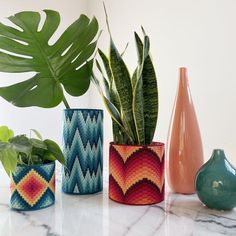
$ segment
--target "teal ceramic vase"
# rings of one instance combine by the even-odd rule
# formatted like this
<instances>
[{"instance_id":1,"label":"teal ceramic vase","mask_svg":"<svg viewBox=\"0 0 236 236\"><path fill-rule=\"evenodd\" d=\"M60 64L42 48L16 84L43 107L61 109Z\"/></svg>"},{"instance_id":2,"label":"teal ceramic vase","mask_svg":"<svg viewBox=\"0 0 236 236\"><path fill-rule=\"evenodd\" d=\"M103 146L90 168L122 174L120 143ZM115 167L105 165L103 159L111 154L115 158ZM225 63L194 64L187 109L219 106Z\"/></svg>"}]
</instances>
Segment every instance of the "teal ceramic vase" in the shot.
<instances>
[{"instance_id":1,"label":"teal ceramic vase","mask_svg":"<svg viewBox=\"0 0 236 236\"><path fill-rule=\"evenodd\" d=\"M200 200L208 207L213 209L224 210L229 210L233 209L236 205L236 170L230 163L227 159L225 155L223 150L215 149L209 161L204 164L197 173L195 183L196 191Z\"/></svg>"}]
</instances>

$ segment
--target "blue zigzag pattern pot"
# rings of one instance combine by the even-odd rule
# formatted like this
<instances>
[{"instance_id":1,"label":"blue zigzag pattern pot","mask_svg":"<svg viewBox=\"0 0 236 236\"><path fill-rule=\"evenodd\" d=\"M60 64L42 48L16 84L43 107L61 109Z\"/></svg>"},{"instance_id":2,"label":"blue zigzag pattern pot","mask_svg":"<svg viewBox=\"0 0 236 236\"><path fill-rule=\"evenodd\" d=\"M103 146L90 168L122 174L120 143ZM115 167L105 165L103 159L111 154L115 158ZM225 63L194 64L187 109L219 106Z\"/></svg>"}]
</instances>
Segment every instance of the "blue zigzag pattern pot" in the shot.
<instances>
[{"instance_id":1,"label":"blue zigzag pattern pot","mask_svg":"<svg viewBox=\"0 0 236 236\"><path fill-rule=\"evenodd\" d=\"M63 139L63 150L66 161L66 167L63 167L62 176L62 188L63 192L71 194L90 194L102 191L103 185L102 171L103 169L103 111L95 109L65 109L64 112Z\"/></svg>"},{"instance_id":2,"label":"blue zigzag pattern pot","mask_svg":"<svg viewBox=\"0 0 236 236\"><path fill-rule=\"evenodd\" d=\"M12 209L24 211L29 211L42 209L50 206L54 204L55 200L55 161L46 164L36 165L18 165L15 172L11 176L11 182L10 186L11 192L10 202L10 206Z\"/></svg>"}]
</instances>

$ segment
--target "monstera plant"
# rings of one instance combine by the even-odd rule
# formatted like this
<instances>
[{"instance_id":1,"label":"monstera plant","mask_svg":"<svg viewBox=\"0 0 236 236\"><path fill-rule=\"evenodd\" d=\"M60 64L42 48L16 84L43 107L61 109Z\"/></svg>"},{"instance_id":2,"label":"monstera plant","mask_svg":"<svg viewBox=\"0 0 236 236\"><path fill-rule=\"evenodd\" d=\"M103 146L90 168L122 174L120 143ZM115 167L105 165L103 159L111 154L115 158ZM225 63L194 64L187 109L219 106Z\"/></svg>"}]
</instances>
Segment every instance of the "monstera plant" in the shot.
<instances>
[{"instance_id":1,"label":"monstera plant","mask_svg":"<svg viewBox=\"0 0 236 236\"><path fill-rule=\"evenodd\" d=\"M14 73L34 72L33 76L25 81L8 86L0 88L0 96L6 100L19 107L24 107L35 106L47 108L54 107L63 102L66 108L70 108L65 96L65 92L73 96L79 96L85 93L89 87L93 61L91 57L96 47L96 42L95 38L98 31L98 23L95 17L91 21L87 16L82 15L62 33L56 42L50 45L48 41L52 38L60 23L60 14L52 10L43 10L47 17L40 28L41 15L37 12L26 11L18 13L8 18L14 25L13 27L0 23L0 71Z\"/></svg>"}]
</instances>

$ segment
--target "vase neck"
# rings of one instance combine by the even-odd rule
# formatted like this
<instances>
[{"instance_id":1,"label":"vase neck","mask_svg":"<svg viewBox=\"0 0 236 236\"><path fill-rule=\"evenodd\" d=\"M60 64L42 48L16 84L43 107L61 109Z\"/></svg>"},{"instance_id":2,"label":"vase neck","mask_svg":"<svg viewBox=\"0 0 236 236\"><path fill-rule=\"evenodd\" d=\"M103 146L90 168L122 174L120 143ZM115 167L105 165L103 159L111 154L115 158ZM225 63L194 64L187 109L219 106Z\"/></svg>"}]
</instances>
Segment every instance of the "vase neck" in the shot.
<instances>
[{"instance_id":1,"label":"vase neck","mask_svg":"<svg viewBox=\"0 0 236 236\"><path fill-rule=\"evenodd\" d=\"M187 88L188 86L188 79L187 72L187 68L183 67L182 66L179 70L179 86L183 88Z\"/></svg>"},{"instance_id":2,"label":"vase neck","mask_svg":"<svg viewBox=\"0 0 236 236\"><path fill-rule=\"evenodd\" d=\"M224 151L225 150L219 149L214 149L212 155L211 159L216 160L222 160L226 159L226 157Z\"/></svg>"}]
</instances>

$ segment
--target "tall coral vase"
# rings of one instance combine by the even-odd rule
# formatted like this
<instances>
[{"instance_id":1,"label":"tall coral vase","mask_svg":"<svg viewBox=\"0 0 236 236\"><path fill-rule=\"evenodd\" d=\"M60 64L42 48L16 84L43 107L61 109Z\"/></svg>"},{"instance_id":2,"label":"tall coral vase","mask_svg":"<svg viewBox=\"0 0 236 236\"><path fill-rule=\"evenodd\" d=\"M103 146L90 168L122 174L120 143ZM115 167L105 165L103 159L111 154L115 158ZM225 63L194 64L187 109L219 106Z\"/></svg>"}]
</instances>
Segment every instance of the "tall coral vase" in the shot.
<instances>
[{"instance_id":1,"label":"tall coral vase","mask_svg":"<svg viewBox=\"0 0 236 236\"><path fill-rule=\"evenodd\" d=\"M65 109L64 112L63 139L63 150L66 161L66 165L63 169L62 174L62 191L69 194L90 194L102 191L103 185L102 171L103 169L103 111L96 109Z\"/></svg>"},{"instance_id":2,"label":"tall coral vase","mask_svg":"<svg viewBox=\"0 0 236 236\"><path fill-rule=\"evenodd\" d=\"M195 185L194 187L195 176L197 172L203 164L203 151L201 137L198 123L194 107L191 96L187 75L187 68L180 68L180 76L177 94L173 111L172 115L167 144L167 177L169 185L173 192L181 193L186 194L190 194L195 192Z\"/></svg>"},{"instance_id":3,"label":"tall coral vase","mask_svg":"<svg viewBox=\"0 0 236 236\"><path fill-rule=\"evenodd\" d=\"M153 143L149 145L140 146L122 145L117 145L111 142L110 146L109 165L109 198L120 203L132 205L145 205L158 203L164 200L164 143Z\"/></svg>"}]
</instances>

